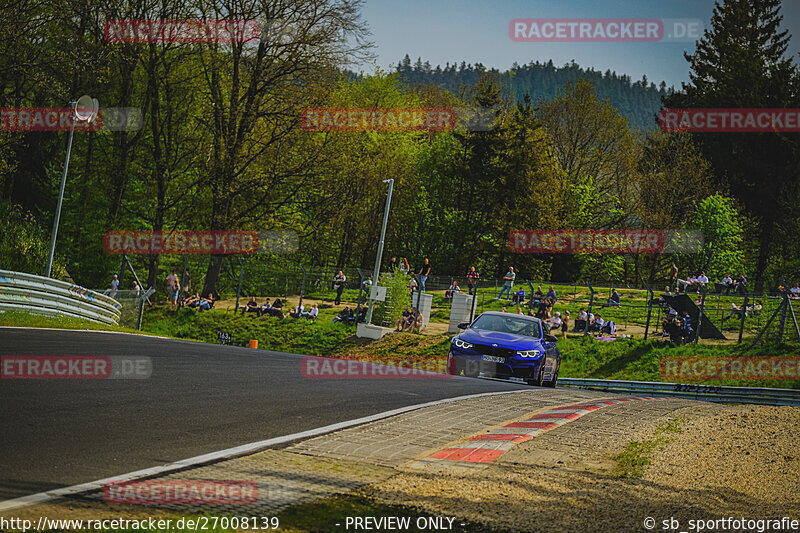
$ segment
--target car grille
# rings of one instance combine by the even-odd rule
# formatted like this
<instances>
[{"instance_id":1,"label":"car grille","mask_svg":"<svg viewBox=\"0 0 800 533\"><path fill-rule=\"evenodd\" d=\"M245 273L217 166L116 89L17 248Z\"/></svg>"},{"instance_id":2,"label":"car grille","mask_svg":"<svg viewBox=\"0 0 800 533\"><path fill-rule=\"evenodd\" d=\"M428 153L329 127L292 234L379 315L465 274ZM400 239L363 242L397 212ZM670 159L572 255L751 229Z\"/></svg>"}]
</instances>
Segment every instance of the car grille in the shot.
<instances>
[{"instance_id":1,"label":"car grille","mask_svg":"<svg viewBox=\"0 0 800 533\"><path fill-rule=\"evenodd\" d=\"M480 344L475 344L472 348L481 354L497 356L504 357L510 357L514 355L516 351L512 349L499 347L495 347L490 345Z\"/></svg>"}]
</instances>

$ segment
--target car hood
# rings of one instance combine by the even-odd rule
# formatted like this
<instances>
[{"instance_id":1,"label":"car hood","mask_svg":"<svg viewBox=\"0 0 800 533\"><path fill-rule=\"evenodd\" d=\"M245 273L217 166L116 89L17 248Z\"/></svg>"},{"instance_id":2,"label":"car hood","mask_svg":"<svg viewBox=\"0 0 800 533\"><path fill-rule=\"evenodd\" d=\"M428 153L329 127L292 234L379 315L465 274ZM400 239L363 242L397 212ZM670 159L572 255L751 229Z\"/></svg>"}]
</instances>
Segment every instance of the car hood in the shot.
<instances>
[{"instance_id":1,"label":"car hood","mask_svg":"<svg viewBox=\"0 0 800 533\"><path fill-rule=\"evenodd\" d=\"M495 344L499 347L517 350L541 349L541 340L526 336L512 334L492 331L468 328L458 336L462 340L474 344L486 344L490 345Z\"/></svg>"}]
</instances>

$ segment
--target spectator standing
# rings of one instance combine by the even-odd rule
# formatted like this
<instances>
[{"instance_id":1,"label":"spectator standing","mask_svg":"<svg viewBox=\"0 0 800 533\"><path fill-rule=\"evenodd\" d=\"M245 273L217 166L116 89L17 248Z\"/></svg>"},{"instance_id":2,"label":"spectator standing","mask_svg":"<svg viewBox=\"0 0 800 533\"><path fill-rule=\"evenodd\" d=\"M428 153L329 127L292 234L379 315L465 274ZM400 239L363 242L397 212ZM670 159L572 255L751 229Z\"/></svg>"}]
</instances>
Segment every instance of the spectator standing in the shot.
<instances>
[{"instance_id":1,"label":"spectator standing","mask_svg":"<svg viewBox=\"0 0 800 533\"><path fill-rule=\"evenodd\" d=\"M669 277L669 286L672 287L676 287L677 291L677 287L676 283L678 278L678 268L675 263L672 263L670 268Z\"/></svg>"},{"instance_id":2,"label":"spectator standing","mask_svg":"<svg viewBox=\"0 0 800 533\"><path fill-rule=\"evenodd\" d=\"M141 288L138 283L139 282L134 281L133 284L133 292L134 296L138 298L140 296L141 292Z\"/></svg>"},{"instance_id":3,"label":"spectator standing","mask_svg":"<svg viewBox=\"0 0 800 533\"><path fill-rule=\"evenodd\" d=\"M472 266L466 276L467 278L467 282L469 295L473 295L473 290L477 295L477 281L480 277L479 273L474 266Z\"/></svg>"},{"instance_id":4,"label":"spectator standing","mask_svg":"<svg viewBox=\"0 0 800 533\"><path fill-rule=\"evenodd\" d=\"M734 294L739 293L743 295L746 293L746 287L747 281L744 275L740 273L734 281L734 288L733 290Z\"/></svg>"},{"instance_id":5,"label":"spectator standing","mask_svg":"<svg viewBox=\"0 0 800 533\"><path fill-rule=\"evenodd\" d=\"M363 281L362 285L362 289L367 296L368 299L370 297L369 296L373 282L371 276L368 276L366 280Z\"/></svg>"},{"instance_id":6,"label":"spectator standing","mask_svg":"<svg viewBox=\"0 0 800 533\"><path fill-rule=\"evenodd\" d=\"M511 293L516 275L513 267L509 267L509 270L504 277L504 283L501 289L500 294L494 299L500 299L505 291L507 294L507 299L510 300L511 298Z\"/></svg>"},{"instance_id":7,"label":"spectator standing","mask_svg":"<svg viewBox=\"0 0 800 533\"><path fill-rule=\"evenodd\" d=\"M407 276L410 271L410 266L407 260L407 258L403 258L400 263L400 267L399 268L400 272L401 272Z\"/></svg>"},{"instance_id":8,"label":"spectator standing","mask_svg":"<svg viewBox=\"0 0 800 533\"><path fill-rule=\"evenodd\" d=\"M410 294L413 300L413 294L417 288L418 286L416 279L412 277L409 283L409 286Z\"/></svg>"},{"instance_id":9,"label":"spectator standing","mask_svg":"<svg viewBox=\"0 0 800 533\"><path fill-rule=\"evenodd\" d=\"M341 302L341 296L345 286L346 280L347 278L340 269L333 279L333 286L337 293L334 304L338 306Z\"/></svg>"},{"instance_id":10,"label":"spectator standing","mask_svg":"<svg viewBox=\"0 0 800 533\"><path fill-rule=\"evenodd\" d=\"M167 292L169 293L173 292L173 288L178 285L178 279L175 270L173 270L172 273L167 275L165 279L167 288Z\"/></svg>"},{"instance_id":11,"label":"spectator standing","mask_svg":"<svg viewBox=\"0 0 800 533\"><path fill-rule=\"evenodd\" d=\"M394 274L397 269L398 269L399 265L396 257L394 256L393 256L389 265L389 270L391 274Z\"/></svg>"},{"instance_id":12,"label":"spectator standing","mask_svg":"<svg viewBox=\"0 0 800 533\"><path fill-rule=\"evenodd\" d=\"M114 273L111 283L111 290L109 295L111 298L115 298L117 294L119 287L120 281L119 283L118 275Z\"/></svg>"},{"instance_id":13,"label":"spectator standing","mask_svg":"<svg viewBox=\"0 0 800 533\"><path fill-rule=\"evenodd\" d=\"M424 263L419 272L420 280L420 291L425 293L426 289L426 281L430 274L431 270L431 266L428 258L424 258Z\"/></svg>"},{"instance_id":14,"label":"spectator standing","mask_svg":"<svg viewBox=\"0 0 800 533\"><path fill-rule=\"evenodd\" d=\"M183 277L182 282L182 286L187 294L190 293L191 289L191 278L188 267L187 269L186 267Z\"/></svg>"},{"instance_id":15,"label":"spectator standing","mask_svg":"<svg viewBox=\"0 0 800 533\"><path fill-rule=\"evenodd\" d=\"M566 340L567 336L567 332L569 328L570 316L570 312L565 310L565 314L562 321L562 328L561 326L562 338L564 340Z\"/></svg>"}]
</instances>

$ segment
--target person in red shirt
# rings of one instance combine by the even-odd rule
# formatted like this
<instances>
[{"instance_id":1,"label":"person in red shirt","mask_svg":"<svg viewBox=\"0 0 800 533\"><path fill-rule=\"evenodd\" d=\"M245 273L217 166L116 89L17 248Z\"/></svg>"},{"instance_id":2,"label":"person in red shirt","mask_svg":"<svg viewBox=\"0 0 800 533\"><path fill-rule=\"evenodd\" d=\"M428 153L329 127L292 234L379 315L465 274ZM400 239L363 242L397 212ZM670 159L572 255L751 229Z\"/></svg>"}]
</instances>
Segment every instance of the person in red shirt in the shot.
<instances>
[{"instance_id":1,"label":"person in red shirt","mask_svg":"<svg viewBox=\"0 0 800 533\"><path fill-rule=\"evenodd\" d=\"M472 266L466 276L467 278L467 282L469 295L473 295L473 289L477 294L477 280L480 278L479 274L474 266Z\"/></svg>"}]
</instances>

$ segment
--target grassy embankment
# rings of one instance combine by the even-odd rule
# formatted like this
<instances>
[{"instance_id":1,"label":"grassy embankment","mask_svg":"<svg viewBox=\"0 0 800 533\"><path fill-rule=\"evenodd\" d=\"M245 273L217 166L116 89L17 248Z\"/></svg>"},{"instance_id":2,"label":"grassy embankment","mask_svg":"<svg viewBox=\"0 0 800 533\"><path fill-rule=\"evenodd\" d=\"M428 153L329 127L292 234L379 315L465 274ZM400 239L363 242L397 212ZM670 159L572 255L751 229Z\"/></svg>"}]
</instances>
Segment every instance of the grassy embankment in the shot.
<instances>
[{"instance_id":1,"label":"grassy embankment","mask_svg":"<svg viewBox=\"0 0 800 533\"><path fill-rule=\"evenodd\" d=\"M218 330L231 333L234 341L246 342L253 338L259 340L259 349L352 359L365 359L385 361L390 364L400 361L444 361L448 350L449 335L435 335L393 334L375 342L356 338L354 327L331 323L339 309L329 304L334 294L327 292L307 296L323 302L319 318L315 321L234 315L231 310L214 310L202 313L187 308L173 313L166 307L155 307L146 312L143 327L145 333L215 343ZM800 344L786 344L779 346L761 345L751 348L749 344L701 344L673 348L662 340L621 339L611 342L601 342L589 337L574 335L558 342L563 356L560 377L661 381L660 364L662 357L702 357L775 356L800 357ZM76 319L42 317L20 313L0 313L0 325L110 330L134 332L129 329L102 325ZM799 380L753 381L716 380L693 382L698 384L782 387L800 388ZM446 322L449 313L448 304L440 294L434 294L434 321ZM586 306L578 293L573 300L569 296L559 303L560 310ZM484 310L499 310L504 301L486 300ZM623 299L635 300L638 296L632 291L623 290ZM569 288L560 286L555 289L566 295ZM619 309L607 309L607 314L624 312ZM355 299L354 292L344 296ZM662 379L666 381L682 381L674 379Z\"/></svg>"}]
</instances>

